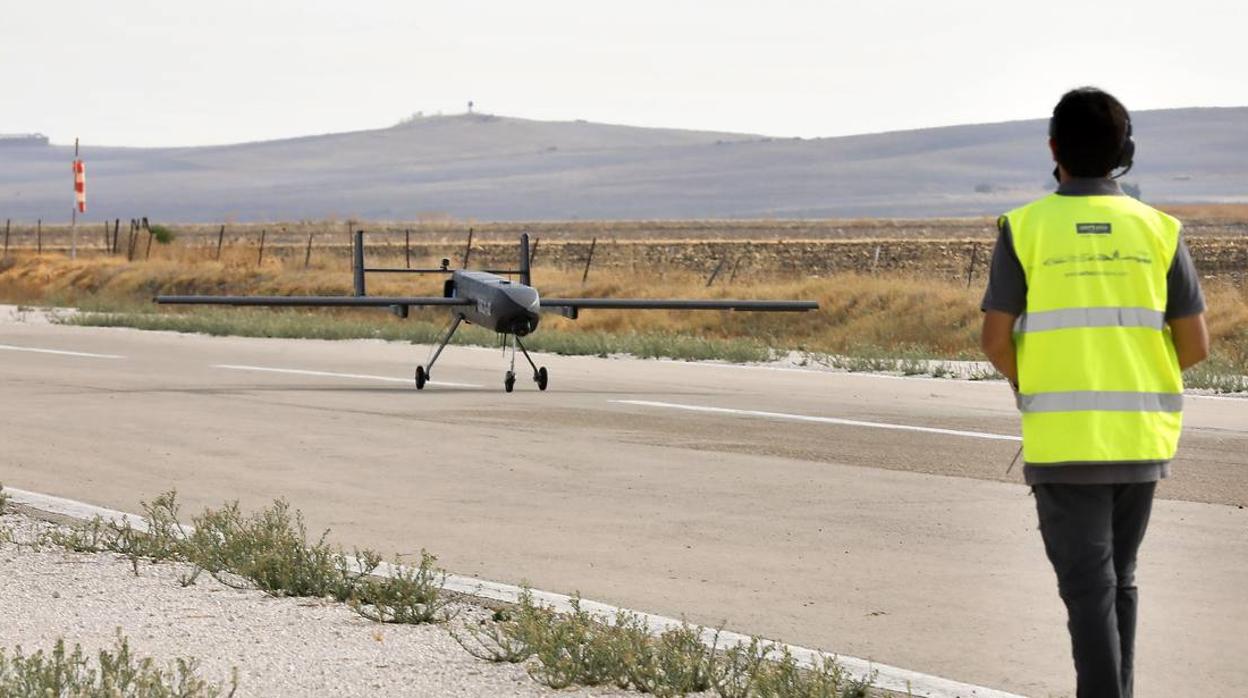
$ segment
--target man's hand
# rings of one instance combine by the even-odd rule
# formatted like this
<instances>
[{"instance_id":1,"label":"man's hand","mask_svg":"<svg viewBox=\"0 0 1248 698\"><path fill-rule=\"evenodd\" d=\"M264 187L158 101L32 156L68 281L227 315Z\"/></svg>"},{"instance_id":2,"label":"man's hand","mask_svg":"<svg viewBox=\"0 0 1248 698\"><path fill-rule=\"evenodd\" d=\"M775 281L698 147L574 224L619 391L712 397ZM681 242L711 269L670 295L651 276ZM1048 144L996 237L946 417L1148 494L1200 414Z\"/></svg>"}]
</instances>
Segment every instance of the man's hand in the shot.
<instances>
[{"instance_id":1,"label":"man's hand","mask_svg":"<svg viewBox=\"0 0 1248 698\"><path fill-rule=\"evenodd\" d=\"M1012 387L1017 391L1018 379L1016 350L1013 338L1013 328L1017 316L1002 311L988 310L984 315L981 337L981 348L994 367L1009 380Z\"/></svg>"},{"instance_id":2,"label":"man's hand","mask_svg":"<svg viewBox=\"0 0 1248 698\"><path fill-rule=\"evenodd\" d=\"M1182 318L1175 318L1168 321L1172 334L1172 338L1175 346L1180 368L1185 370L1199 363L1208 357L1210 349L1210 342L1207 328L1203 312L1195 315Z\"/></svg>"}]
</instances>

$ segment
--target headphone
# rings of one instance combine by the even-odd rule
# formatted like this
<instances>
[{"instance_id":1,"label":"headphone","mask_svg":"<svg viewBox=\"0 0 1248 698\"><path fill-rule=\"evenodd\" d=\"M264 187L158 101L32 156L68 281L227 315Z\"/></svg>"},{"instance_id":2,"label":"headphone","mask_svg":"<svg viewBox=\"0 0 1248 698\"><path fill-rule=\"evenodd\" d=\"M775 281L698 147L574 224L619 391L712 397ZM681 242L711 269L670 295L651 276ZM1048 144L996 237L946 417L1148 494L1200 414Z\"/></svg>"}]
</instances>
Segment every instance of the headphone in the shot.
<instances>
[{"instance_id":1,"label":"headphone","mask_svg":"<svg viewBox=\"0 0 1248 698\"><path fill-rule=\"evenodd\" d=\"M1119 149L1119 154L1113 169L1121 169L1115 174L1110 174L1111 178L1116 180L1126 175L1132 169L1135 150L1135 144L1133 138L1133 125L1128 112L1125 116L1125 133ZM1050 119L1049 129L1050 137L1055 137L1054 121ZM1055 167L1053 173L1054 178L1060 182L1060 175L1059 168Z\"/></svg>"},{"instance_id":2,"label":"headphone","mask_svg":"<svg viewBox=\"0 0 1248 698\"><path fill-rule=\"evenodd\" d=\"M1116 179L1120 178L1128 173L1131 169L1133 165L1133 159L1135 151L1135 144L1133 138L1133 128L1131 119L1129 114L1127 114L1125 132L1116 166L1116 168L1121 168L1121 171L1111 176L1111 178Z\"/></svg>"}]
</instances>

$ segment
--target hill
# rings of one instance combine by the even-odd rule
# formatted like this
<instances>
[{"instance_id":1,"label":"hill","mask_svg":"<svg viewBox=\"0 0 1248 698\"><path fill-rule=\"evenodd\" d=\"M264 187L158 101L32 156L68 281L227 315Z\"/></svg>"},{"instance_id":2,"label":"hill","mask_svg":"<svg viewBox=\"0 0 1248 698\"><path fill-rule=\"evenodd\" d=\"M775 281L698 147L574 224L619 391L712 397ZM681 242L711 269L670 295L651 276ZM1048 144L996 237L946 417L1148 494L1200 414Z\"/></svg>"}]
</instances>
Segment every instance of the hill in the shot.
<instances>
[{"instance_id":1,"label":"hill","mask_svg":"<svg viewBox=\"0 0 1248 698\"><path fill-rule=\"evenodd\" d=\"M445 216L481 220L878 217L990 215L1043 193L1050 184L1044 119L816 139L781 139L755 135L644 128L581 122L548 122L475 114L417 119L391 128L222 146L178 148L87 148L90 220L143 215L166 221L287 220L327 218L410 219ZM1139 164L1127 179L1139 185L1146 200L1169 202L1248 202L1248 108L1201 108L1136 112L1134 117ZM68 216L71 200L70 147L9 144L0 149L0 218L60 220Z\"/></svg>"}]
</instances>

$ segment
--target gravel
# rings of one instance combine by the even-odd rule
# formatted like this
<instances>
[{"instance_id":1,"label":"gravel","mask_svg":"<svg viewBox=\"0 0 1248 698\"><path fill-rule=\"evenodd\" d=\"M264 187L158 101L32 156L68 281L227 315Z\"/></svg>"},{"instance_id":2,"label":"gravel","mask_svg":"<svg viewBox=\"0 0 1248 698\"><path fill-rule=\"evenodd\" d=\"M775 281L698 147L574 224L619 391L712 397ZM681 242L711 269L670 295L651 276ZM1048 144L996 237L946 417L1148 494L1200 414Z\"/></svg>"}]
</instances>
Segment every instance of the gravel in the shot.
<instances>
[{"instance_id":1,"label":"gravel","mask_svg":"<svg viewBox=\"0 0 1248 698\"><path fill-rule=\"evenodd\" d=\"M41 534L56 528L54 524L11 512L0 517L0 648L50 649L58 638L82 645L88 655L114 644L118 630L128 637L134 654L166 662L181 657L199 658L201 678L227 685L233 668L238 668L239 696L614 696L637 695L617 690L552 691L529 679L523 666L494 664L471 657L452 639L445 626L407 626L378 624L362 618L343 604L313 599L275 598L257 591L235 590L203 574L193 586L182 587L178 579L191 570L186 564L140 562L137 578L128 559L112 554L78 554L49 545L35 545ZM490 612L483 608L465 604L456 622L475 622Z\"/></svg>"}]
</instances>

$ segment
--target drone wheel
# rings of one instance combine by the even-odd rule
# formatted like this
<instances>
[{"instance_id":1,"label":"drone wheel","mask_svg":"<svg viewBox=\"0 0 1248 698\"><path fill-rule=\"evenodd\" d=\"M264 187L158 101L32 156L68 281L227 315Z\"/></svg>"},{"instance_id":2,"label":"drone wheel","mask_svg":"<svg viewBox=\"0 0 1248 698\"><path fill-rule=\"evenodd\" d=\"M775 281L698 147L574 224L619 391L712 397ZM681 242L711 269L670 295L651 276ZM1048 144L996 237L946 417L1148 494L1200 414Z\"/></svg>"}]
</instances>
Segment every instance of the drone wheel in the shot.
<instances>
[{"instance_id":1,"label":"drone wheel","mask_svg":"<svg viewBox=\"0 0 1248 698\"><path fill-rule=\"evenodd\" d=\"M514 372L508 371L505 375L504 386L507 393L513 392L516 380Z\"/></svg>"},{"instance_id":2,"label":"drone wheel","mask_svg":"<svg viewBox=\"0 0 1248 698\"><path fill-rule=\"evenodd\" d=\"M548 384L548 372L545 366L539 368L535 376L535 380L540 391L545 391Z\"/></svg>"},{"instance_id":3,"label":"drone wheel","mask_svg":"<svg viewBox=\"0 0 1248 698\"><path fill-rule=\"evenodd\" d=\"M417 390L422 390L428 380L428 375L423 366L417 366L415 374L415 381Z\"/></svg>"}]
</instances>

